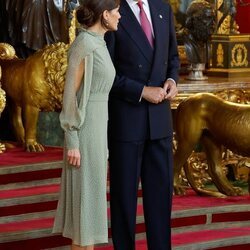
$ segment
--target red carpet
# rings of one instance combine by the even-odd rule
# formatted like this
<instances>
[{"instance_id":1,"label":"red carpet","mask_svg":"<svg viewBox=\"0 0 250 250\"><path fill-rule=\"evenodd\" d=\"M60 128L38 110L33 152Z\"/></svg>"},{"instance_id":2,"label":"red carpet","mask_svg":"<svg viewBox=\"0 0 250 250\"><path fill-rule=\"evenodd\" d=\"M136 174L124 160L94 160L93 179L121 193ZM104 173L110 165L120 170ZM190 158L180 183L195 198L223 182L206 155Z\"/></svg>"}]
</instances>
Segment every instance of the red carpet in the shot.
<instances>
[{"instance_id":1,"label":"red carpet","mask_svg":"<svg viewBox=\"0 0 250 250\"><path fill-rule=\"evenodd\" d=\"M250 227L246 228L238 227L240 228L224 228L222 231L221 229L210 231L212 230L204 230L201 235L200 231L196 232L192 232L176 235L173 238L173 244L176 246L180 245L193 243L197 242L214 240L219 239L223 239L233 237L241 236L245 235L249 235L250 231Z\"/></svg>"},{"instance_id":2,"label":"red carpet","mask_svg":"<svg viewBox=\"0 0 250 250\"><path fill-rule=\"evenodd\" d=\"M26 221L16 222L1 224L0 231L0 233L8 233L17 231L30 230L35 230L40 228L44 229L45 228L51 228L52 224L53 224L54 218L47 218L43 219L38 219Z\"/></svg>"},{"instance_id":3,"label":"red carpet","mask_svg":"<svg viewBox=\"0 0 250 250\"><path fill-rule=\"evenodd\" d=\"M138 240L136 243L136 250L147 250L147 248L146 241L144 240ZM103 247L95 247L96 250L113 250L115 249L111 246L107 246Z\"/></svg>"},{"instance_id":4,"label":"red carpet","mask_svg":"<svg viewBox=\"0 0 250 250\"><path fill-rule=\"evenodd\" d=\"M59 186L58 184L55 184L51 185L41 186L26 188L18 189L6 190L0 191L0 198L3 199L11 198L24 197L30 196L38 194L56 193L59 192Z\"/></svg>"},{"instance_id":5,"label":"red carpet","mask_svg":"<svg viewBox=\"0 0 250 250\"><path fill-rule=\"evenodd\" d=\"M248 244L246 245L242 245L232 246L217 248L213 248L213 250L249 250L250 248ZM145 240L140 240L136 242L136 250L148 250L147 245ZM111 246L108 246L104 247L95 247L95 250L113 250L115 249ZM188 248L185 250L189 250ZM203 250L205 250L204 248Z\"/></svg>"},{"instance_id":6,"label":"red carpet","mask_svg":"<svg viewBox=\"0 0 250 250\"><path fill-rule=\"evenodd\" d=\"M50 178L55 178L60 177L61 173L61 169L54 169L36 170L36 165L33 165L32 168L33 169L29 172L22 172L5 174L1 174L0 177L0 184L2 185L10 183L27 182L29 181L42 180ZM22 166L21 164L20 167ZM1 166L0 168L1 170ZM34 172L35 170L35 174Z\"/></svg>"},{"instance_id":7,"label":"red carpet","mask_svg":"<svg viewBox=\"0 0 250 250\"><path fill-rule=\"evenodd\" d=\"M55 210L57 207L57 200L53 201L43 202L41 202L30 204L12 205L13 206L0 207L0 217L8 216L12 215L17 215L21 213L23 214L39 212L47 211L51 210Z\"/></svg>"},{"instance_id":8,"label":"red carpet","mask_svg":"<svg viewBox=\"0 0 250 250\"><path fill-rule=\"evenodd\" d=\"M61 162L63 158L63 147L45 147L45 152L32 152L32 153L24 151L24 149L20 147L15 147L17 148L8 149L2 154L0 154L0 170L5 168L10 167L20 168L25 165L34 164L29 171L19 171L21 172L15 171L13 174L13 171L9 171L8 173L0 174L0 185L11 183L26 182L26 181L43 180L48 178L55 178L60 177L61 172L61 168L51 169L41 169L41 164L44 163ZM33 172L36 171L36 173Z\"/></svg>"},{"instance_id":9,"label":"red carpet","mask_svg":"<svg viewBox=\"0 0 250 250\"><path fill-rule=\"evenodd\" d=\"M197 208L202 207L200 208L218 206L234 205L239 203L242 204L249 204L250 202L250 196L248 195L242 196L238 196L223 198L219 198L203 196L198 196L193 190L189 189L186 196L175 196L173 202L173 209L177 211L179 210Z\"/></svg>"},{"instance_id":10,"label":"red carpet","mask_svg":"<svg viewBox=\"0 0 250 250\"><path fill-rule=\"evenodd\" d=\"M36 163L50 162L62 160L63 156L63 149L60 147L45 147L45 151L43 152L26 152L23 148L19 147L15 147L17 148L8 149L2 154L0 154L0 167L29 164Z\"/></svg>"}]
</instances>

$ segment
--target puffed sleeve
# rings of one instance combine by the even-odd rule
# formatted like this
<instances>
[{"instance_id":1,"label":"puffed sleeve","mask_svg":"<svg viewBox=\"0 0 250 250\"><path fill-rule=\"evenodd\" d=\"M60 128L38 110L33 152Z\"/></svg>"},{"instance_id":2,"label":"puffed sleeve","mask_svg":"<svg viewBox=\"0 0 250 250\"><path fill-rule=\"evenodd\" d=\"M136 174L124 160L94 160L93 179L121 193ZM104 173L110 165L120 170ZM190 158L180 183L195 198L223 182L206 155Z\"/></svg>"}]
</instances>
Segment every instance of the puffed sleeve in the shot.
<instances>
[{"instance_id":1,"label":"puffed sleeve","mask_svg":"<svg viewBox=\"0 0 250 250\"><path fill-rule=\"evenodd\" d=\"M65 141L67 149L74 149L79 148L79 144L78 131L84 122L87 103L89 98L92 79L93 67L93 50L89 50L87 45L85 44L84 37L78 36L69 50L68 55L68 65L66 75L65 85L64 89L62 110L60 114L60 120L61 126L65 133ZM76 93L75 86L75 82L77 74L80 64L84 59L85 69L84 76L82 80L81 85L78 91Z\"/></svg>"}]
</instances>

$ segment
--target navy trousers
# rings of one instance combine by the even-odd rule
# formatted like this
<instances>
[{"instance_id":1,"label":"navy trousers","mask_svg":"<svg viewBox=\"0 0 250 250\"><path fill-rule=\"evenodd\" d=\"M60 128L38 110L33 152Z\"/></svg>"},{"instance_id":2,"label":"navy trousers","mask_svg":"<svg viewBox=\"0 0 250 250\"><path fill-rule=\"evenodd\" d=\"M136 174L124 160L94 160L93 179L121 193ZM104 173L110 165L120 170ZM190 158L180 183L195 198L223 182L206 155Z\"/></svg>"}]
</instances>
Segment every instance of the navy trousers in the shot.
<instances>
[{"instance_id":1,"label":"navy trousers","mask_svg":"<svg viewBox=\"0 0 250 250\"><path fill-rule=\"evenodd\" d=\"M135 230L136 220L137 198L137 192L140 179L141 180L143 195L143 204L147 238L148 250L171 250L171 217L172 195L173 190L172 186L173 168L172 137L156 140L149 140L137 142L131 142L109 141L109 148L110 172L110 196L112 237L115 250L135 250Z\"/></svg>"}]
</instances>

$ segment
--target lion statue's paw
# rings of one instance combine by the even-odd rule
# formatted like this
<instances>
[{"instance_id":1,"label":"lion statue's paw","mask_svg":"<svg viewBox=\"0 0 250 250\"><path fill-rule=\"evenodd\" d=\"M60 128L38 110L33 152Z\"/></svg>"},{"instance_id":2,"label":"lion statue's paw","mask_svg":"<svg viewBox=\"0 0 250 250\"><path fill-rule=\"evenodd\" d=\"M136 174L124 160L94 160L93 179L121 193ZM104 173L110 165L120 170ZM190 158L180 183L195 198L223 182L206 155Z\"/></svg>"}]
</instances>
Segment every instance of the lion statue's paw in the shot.
<instances>
[{"instance_id":1,"label":"lion statue's paw","mask_svg":"<svg viewBox=\"0 0 250 250\"><path fill-rule=\"evenodd\" d=\"M31 152L43 152L45 150L43 146L44 145L42 145L36 141L34 140L27 140L26 144L25 142L25 147L26 151Z\"/></svg>"},{"instance_id":2,"label":"lion statue's paw","mask_svg":"<svg viewBox=\"0 0 250 250\"><path fill-rule=\"evenodd\" d=\"M234 190L233 194L234 196L243 195L244 193L242 189L243 188L237 187L233 187L233 192Z\"/></svg>"},{"instance_id":3,"label":"lion statue's paw","mask_svg":"<svg viewBox=\"0 0 250 250\"><path fill-rule=\"evenodd\" d=\"M239 196L244 195L244 193L242 189L243 188L237 187L233 187L229 189L228 188L228 187L222 192L228 196Z\"/></svg>"},{"instance_id":4,"label":"lion statue's paw","mask_svg":"<svg viewBox=\"0 0 250 250\"><path fill-rule=\"evenodd\" d=\"M179 184L174 184L174 194L177 195L185 195L186 193L186 188L183 186Z\"/></svg>"}]
</instances>

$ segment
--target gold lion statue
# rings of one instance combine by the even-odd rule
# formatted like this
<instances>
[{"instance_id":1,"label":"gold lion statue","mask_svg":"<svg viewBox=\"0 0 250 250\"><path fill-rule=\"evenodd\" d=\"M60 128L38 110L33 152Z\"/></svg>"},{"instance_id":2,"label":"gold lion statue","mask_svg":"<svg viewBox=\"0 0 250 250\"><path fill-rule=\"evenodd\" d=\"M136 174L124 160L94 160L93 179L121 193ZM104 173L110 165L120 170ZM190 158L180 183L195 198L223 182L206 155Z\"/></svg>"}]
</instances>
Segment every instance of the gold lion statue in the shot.
<instances>
[{"instance_id":1,"label":"gold lion statue","mask_svg":"<svg viewBox=\"0 0 250 250\"><path fill-rule=\"evenodd\" d=\"M12 108L11 115L12 123L17 140L17 141L25 145L26 150L35 152L44 150L43 146L37 142L36 135L36 130L39 112L40 111L59 111L61 108L65 77L67 65L67 53L69 46L68 44L61 43L57 43L45 47L26 59L22 59L16 58L14 49L9 44L0 44L0 65L2 68L2 86L10 100L9 106Z\"/></svg>"},{"instance_id":2,"label":"gold lion statue","mask_svg":"<svg viewBox=\"0 0 250 250\"><path fill-rule=\"evenodd\" d=\"M181 102L176 111L176 138L178 142L177 149L174 158L174 188L175 194L183 194L185 190L181 187L179 175L184 165L186 176L190 184L195 191L200 194L210 195L220 197L242 195L242 190L238 187L234 187L229 181L223 171L221 163L222 159L222 152L223 146L237 154L247 157L250 157L250 105L242 104L237 104L226 101L212 94L206 93L200 93L190 97ZM219 192L207 190L196 184L192 171L189 171L187 160L196 146L200 142L205 151L207 157L208 173Z\"/></svg>"}]
</instances>

